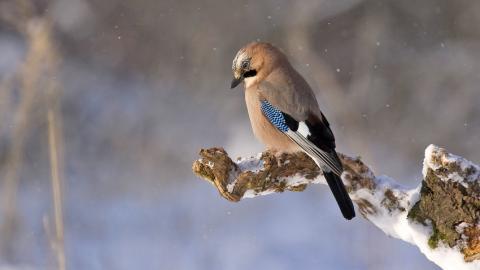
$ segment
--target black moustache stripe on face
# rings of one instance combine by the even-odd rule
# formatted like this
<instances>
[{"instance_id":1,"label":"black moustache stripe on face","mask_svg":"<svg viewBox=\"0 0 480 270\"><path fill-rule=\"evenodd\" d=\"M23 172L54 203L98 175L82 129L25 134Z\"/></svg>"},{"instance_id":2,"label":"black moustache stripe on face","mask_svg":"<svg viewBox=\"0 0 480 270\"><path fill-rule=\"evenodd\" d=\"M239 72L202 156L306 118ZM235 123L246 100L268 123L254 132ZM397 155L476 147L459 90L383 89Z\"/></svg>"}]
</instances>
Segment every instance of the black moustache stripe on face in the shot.
<instances>
[{"instance_id":1,"label":"black moustache stripe on face","mask_svg":"<svg viewBox=\"0 0 480 270\"><path fill-rule=\"evenodd\" d=\"M246 78L255 76L257 74L256 70L250 70L244 73L244 77Z\"/></svg>"}]
</instances>

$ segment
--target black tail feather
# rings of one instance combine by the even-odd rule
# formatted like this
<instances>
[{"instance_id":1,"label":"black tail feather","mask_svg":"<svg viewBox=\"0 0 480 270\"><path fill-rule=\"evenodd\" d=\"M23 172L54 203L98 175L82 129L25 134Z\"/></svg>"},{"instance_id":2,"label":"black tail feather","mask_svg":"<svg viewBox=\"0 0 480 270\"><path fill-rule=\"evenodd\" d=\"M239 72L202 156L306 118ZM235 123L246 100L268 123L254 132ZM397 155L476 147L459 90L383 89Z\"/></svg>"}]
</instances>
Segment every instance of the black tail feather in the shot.
<instances>
[{"instance_id":1,"label":"black tail feather","mask_svg":"<svg viewBox=\"0 0 480 270\"><path fill-rule=\"evenodd\" d=\"M324 172L324 176L336 200L343 215L347 220L351 220L355 215L354 207L352 202L350 198L340 177L332 172Z\"/></svg>"}]
</instances>

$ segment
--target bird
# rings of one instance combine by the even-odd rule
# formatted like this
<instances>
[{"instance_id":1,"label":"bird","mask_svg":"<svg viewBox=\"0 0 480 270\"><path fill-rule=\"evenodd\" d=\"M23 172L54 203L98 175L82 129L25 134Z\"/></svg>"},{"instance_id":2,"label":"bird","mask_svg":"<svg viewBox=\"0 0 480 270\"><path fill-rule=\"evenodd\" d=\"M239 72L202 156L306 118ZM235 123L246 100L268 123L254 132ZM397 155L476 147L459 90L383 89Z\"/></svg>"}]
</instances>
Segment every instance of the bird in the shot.
<instances>
[{"instance_id":1,"label":"bird","mask_svg":"<svg viewBox=\"0 0 480 270\"><path fill-rule=\"evenodd\" d=\"M245 101L252 129L255 137L269 149L280 153L293 153L302 151L310 157L322 171L327 183L331 190L344 218L350 220L356 216L353 204L343 183L341 177L343 170L342 164L335 150L336 146L334 135L326 118L320 109L314 93L308 83L295 69L281 50L267 42L251 42L240 49L235 56L232 64L233 78L230 89L234 89L243 81L245 88Z\"/></svg>"}]
</instances>

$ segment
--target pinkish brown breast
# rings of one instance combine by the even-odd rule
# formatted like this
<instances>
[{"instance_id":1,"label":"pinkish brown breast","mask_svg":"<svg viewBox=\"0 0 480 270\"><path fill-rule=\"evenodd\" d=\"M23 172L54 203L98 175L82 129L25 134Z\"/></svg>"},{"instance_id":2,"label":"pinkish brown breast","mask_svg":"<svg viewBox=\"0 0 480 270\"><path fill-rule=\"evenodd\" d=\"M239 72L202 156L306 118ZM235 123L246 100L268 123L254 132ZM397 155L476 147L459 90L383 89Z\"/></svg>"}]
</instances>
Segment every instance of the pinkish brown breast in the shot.
<instances>
[{"instance_id":1,"label":"pinkish brown breast","mask_svg":"<svg viewBox=\"0 0 480 270\"><path fill-rule=\"evenodd\" d=\"M245 91L245 98L248 112L252 128L254 134L267 148L283 152L295 152L300 151L299 147L294 143L284 134L273 126L263 114L261 110L260 102L260 98L257 89L257 85L249 86Z\"/></svg>"}]
</instances>

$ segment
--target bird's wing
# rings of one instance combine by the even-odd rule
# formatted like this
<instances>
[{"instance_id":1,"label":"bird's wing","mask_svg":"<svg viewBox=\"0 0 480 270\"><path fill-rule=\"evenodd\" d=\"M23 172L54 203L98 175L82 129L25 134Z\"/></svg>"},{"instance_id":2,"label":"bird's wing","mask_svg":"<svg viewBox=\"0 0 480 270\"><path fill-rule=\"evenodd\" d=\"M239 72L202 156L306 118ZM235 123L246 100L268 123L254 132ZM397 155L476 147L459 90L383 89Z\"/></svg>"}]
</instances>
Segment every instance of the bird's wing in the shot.
<instances>
[{"instance_id":1,"label":"bird's wing","mask_svg":"<svg viewBox=\"0 0 480 270\"><path fill-rule=\"evenodd\" d=\"M340 176L343 170L342 166L335 151L335 140L333 134L325 117L321 114L322 119L320 119L312 113L306 113L304 119L298 120L288 113L273 105L265 98L261 98L260 102L261 106L261 110L268 120L279 130L288 136L294 142L317 162L321 162L322 168L331 171Z\"/></svg>"},{"instance_id":2,"label":"bird's wing","mask_svg":"<svg viewBox=\"0 0 480 270\"><path fill-rule=\"evenodd\" d=\"M346 219L352 219L355 215L354 207L350 198L341 179L341 175L343 170L342 165L335 150L335 139L327 120L320 110L314 94L306 82L297 72L292 69L278 69L273 72L258 85L261 110L268 120L279 130L287 136L312 158L319 167L323 170L325 178L340 208L343 215Z\"/></svg>"},{"instance_id":3,"label":"bird's wing","mask_svg":"<svg viewBox=\"0 0 480 270\"><path fill-rule=\"evenodd\" d=\"M321 114L317 101L313 92L306 81L293 69L276 69L266 78L258 84L258 91L261 97L263 97L269 101L269 103L298 120L298 121L306 120L310 113L320 116Z\"/></svg>"}]
</instances>

